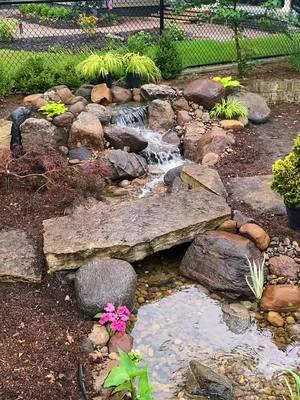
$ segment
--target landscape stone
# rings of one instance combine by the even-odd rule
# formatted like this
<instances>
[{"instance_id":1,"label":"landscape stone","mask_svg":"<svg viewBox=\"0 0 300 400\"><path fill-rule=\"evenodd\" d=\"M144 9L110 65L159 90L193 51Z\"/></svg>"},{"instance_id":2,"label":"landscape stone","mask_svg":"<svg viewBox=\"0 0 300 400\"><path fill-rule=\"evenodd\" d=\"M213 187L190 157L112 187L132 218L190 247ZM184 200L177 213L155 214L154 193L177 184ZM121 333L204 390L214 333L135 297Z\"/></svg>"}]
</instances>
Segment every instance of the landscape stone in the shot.
<instances>
[{"instance_id":1,"label":"landscape stone","mask_svg":"<svg viewBox=\"0 0 300 400\"><path fill-rule=\"evenodd\" d=\"M188 111L190 111L190 107L188 101L183 97L176 99L172 104L174 110L177 111L183 110Z\"/></svg>"},{"instance_id":2,"label":"landscape stone","mask_svg":"<svg viewBox=\"0 0 300 400\"><path fill-rule=\"evenodd\" d=\"M0 119L0 149L10 149L11 136L12 122L4 119Z\"/></svg>"},{"instance_id":3,"label":"landscape stone","mask_svg":"<svg viewBox=\"0 0 300 400\"><path fill-rule=\"evenodd\" d=\"M16 230L0 230L0 281L11 282L20 281L37 283L41 282L42 273L38 263L36 246L35 245L22 230L14 229Z\"/></svg>"},{"instance_id":4,"label":"landscape stone","mask_svg":"<svg viewBox=\"0 0 300 400\"><path fill-rule=\"evenodd\" d=\"M177 112L177 122L180 126L184 126L185 125L192 120L192 118L187 111L183 110L181 110Z\"/></svg>"},{"instance_id":5,"label":"landscape stone","mask_svg":"<svg viewBox=\"0 0 300 400\"><path fill-rule=\"evenodd\" d=\"M180 177L181 172L183 167L183 165L181 165L176 167L175 167L167 171L165 175L164 176L164 183L167 185L171 185L175 178Z\"/></svg>"},{"instance_id":6,"label":"landscape stone","mask_svg":"<svg viewBox=\"0 0 300 400\"><path fill-rule=\"evenodd\" d=\"M109 353L117 353L120 348L123 352L128 353L132 350L133 346L133 338L132 336L125 333L118 332L112 336L108 344Z\"/></svg>"},{"instance_id":7,"label":"landscape stone","mask_svg":"<svg viewBox=\"0 0 300 400\"><path fill-rule=\"evenodd\" d=\"M244 124L241 121L237 120L221 120L219 123L222 128L226 130L241 130L244 128Z\"/></svg>"},{"instance_id":8,"label":"landscape stone","mask_svg":"<svg viewBox=\"0 0 300 400\"><path fill-rule=\"evenodd\" d=\"M235 99L237 100L248 108L248 119L255 123L263 123L267 121L270 117L271 111L267 104L265 99L259 94L246 91L239 91L229 96L229 99Z\"/></svg>"},{"instance_id":9,"label":"landscape stone","mask_svg":"<svg viewBox=\"0 0 300 400\"><path fill-rule=\"evenodd\" d=\"M193 102L203 106L208 109L211 109L216 104L221 102L224 96L224 86L218 82L208 78L202 78L195 80L190 83L185 87L184 92L184 97L189 101L193 101Z\"/></svg>"},{"instance_id":10,"label":"landscape stone","mask_svg":"<svg viewBox=\"0 0 300 400\"><path fill-rule=\"evenodd\" d=\"M71 103L74 97L75 97L71 91L67 86L63 85L59 85L49 89L44 93L43 97L49 102L61 102L67 105Z\"/></svg>"},{"instance_id":11,"label":"landscape stone","mask_svg":"<svg viewBox=\"0 0 300 400\"><path fill-rule=\"evenodd\" d=\"M204 156L208 153L214 153L220 155L224 152L226 148L234 144L235 142L234 136L230 133L219 127L213 127L210 131L205 132L202 136L199 143L199 147L201 150L200 160L203 160Z\"/></svg>"},{"instance_id":12,"label":"landscape stone","mask_svg":"<svg viewBox=\"0 0 300 400\"><path fill-rule=\"evenodd\" d=\"M271 175L261 175L259 176L230 178L227 190L232 193L233 199L240 202L243 201L243 203L249 206L253 209L261 213L268 212L277 215L286 215L286 209L281 197L270 188L270 184L272 177Z\"/></svg>"},{"instance_id":13,"label":"landscape stone","mask_svg":"<svg viewBox=\"0 0 300 400\"><path fill-rule=\"evenodd\" d=\"M112 94L111 89L107 87L106 83L102 83L94 86L91 92L91 101L94 103L98 103L103 105L107 105L111 103L112 103Z\"/></svg>"},{"instance_id":14,"label":"landscape stone","mask_svg":"<svg viewBox=\"0 0 300 400\"><path fill-rule=\"evenodd\" d=\"M246 307L239 303L232 303L230 304L223 304L222 307L223 315L223 319L226 324L230 330L234 333L239 334L244 333L250 326L250 316L249 312Z\"/></svg>"},{"instance_id":15,"label":"landscape stone","mask_svg":"<svg viewBox=\"0 0 300 400\"><path fill-rule=\"evenodd\" d=\"M105 346L108 342L110 338L108 333L105 327L100 325L101 324L97 323L95 324L94 324L91 332L88 336L88 338L92 343L94 347L101 347Z\"/></svg>"},{"instance_id":16,"label":"landscape stone","mask_svg":"<svg viewBox=\"0 0 300 400\"><path fill-rule=\"evenodd\" d=\"M254 242L257 247L262 251L266 250L268 247L270 243L270 238L263 228L254 223L246 223L240 227L239 232L243 236L247 237Z\"/></svg>"},{"instance_id":17,"label":"landscape stone","mask_svg":"<svg viewBox=\"0 0 300 400\"><path fill-rule=\"evenodd\" d=\"M76 96L80 96L84 98L89 102L91 101L91 94L92 90L94 87L94 85L90 84L84 84L80 86L75 93Z\"/></svg>"},{"instance_id":18,"label":"landscape stone","mask_svg":"<svg viewBox=\"0 0 300 400\"><path fill-rule=\"evenodd\" d=\"M86 111L87 111L85 102L79 101L73 104L68 107L70 112L75 116L78 116L81 112Z\"/></svg>"},{"instance_id":19,"label":"landscape stone","mask_svg":"<svg viewBox=\"0 0 300 400\"><path fill-rule=\"evenodd\" d=\"M203 156L201 164L205 166L213 166L219 161L220 157L218 154L212 152L208 152Z\"/></svg>"},{"instance_id":20,"label":"landscape stone","mask_svg":"<svg viewBox=\"0 0 300 400\"><path fill-rule=\"evenodd\" d=\"M108 150L106 154L106 158L108 163L112 171L111 180L122 180L127 179L132 180L132 179L141 177L147 174L148 170L148 166L146 160L142 157L134 153L129 153L125 151L121 150Z\"/></svg>"},{"instance_id":21,"label":"landscape stone","mask_svg":"<svg viewBox=\"0 0 300 400\"><path fill-rule=\"evenodd\" d=\"M180 273L186 277L195 280L212 291L220 292L231 298L236 298L240 296L247 297L253 296L244 277L249 271L249 267L247 262L247 258L254 259L258 262L262 262L262 256L260 252L250 240L239 235L222 231L211 231L204 234L198 235L196 237L183 258L180 267Z\"/></svg>"},{"instance_id":22,"label":"landscape stone","mask_svg":"<svg viewBox=\"0 0 300 400\"><path fill-rule=\"evenodd\" d=\"M104 128L104 133L105 139L109 142L111 147L122 150L125 148L129 148L129 152L139 153L147 147L148 143L143 137L138 135L136 130L130 127L122 127L115 125L110 125Z\"/></svg>"},{"instance_id":23,"label":"landscape stone","mask_svg":"<svg viewBox=\"0 0 300 400\"><path fill-rule=\"evenodd\" d=\"M234 210L233 213L233 218L236 222L237 223L237 227L238 229L243 225L249 223L254 223L256 222L252 219L254 218L249 217L240 211L238 210Z\"/></svg>"},{"instance_id":24,"label":"landscape stone","mask_svg":"<svg viewBox=\"0 0 300 400\"><path fill-rule=\"evenodd\" d=\"M166 131L163 135L162 133L162 138L163 142L174 145L178 147L180 144L180 139L177 134L177 133L171 130L167 132Z\"/></svg>"},{"instance_id":25,"label":"landscape stone","mask_svg":"<svg viewBox=\"0 0 300 400\"><path fill-rule=\"evenodd\" d=\"M158 99L165 100L167 99L176 97L176 91L168 85L146 84L141 87L141 96L147 101Z\"/></svg>"},{"instance_id":26,"label":"landscape stone","mask_svg":"<svg viewBox=\"0 0 300 400\"><path fill-rule=\"evenodd\" d=\"M81 112L71 126L70 133L70 142L72 146L77 146L79 142L82 146L94 149L100 150L104 150L104 135L102 126L98 118L93 114L86 112Z\"/></svg>"},{"instance_id":27,"label":"landscape stone","mask_svg":"<svg viewBox=\"0 0 300 400\"><path fill-rule=\"evenodd\" d=\"M276 327L280 327L284 326L284 320L282 316L277 312L271 311L269 311L267 317L268 322L272 325Z\"/></svg>"},{"instance_id":28,"label":"landscape stone","mask_svg":"<svg viewBox=\"0 0 300 400\"><path fill-rule=\"evenodd\" d=\"M195 188L201 186L209 190L218 195L226 196L226 190L220 177L218 171L210 167L192 163L190 163L183 166L180 176L183 182L187 183L190 187Z\"/></svg>"},{"instance_id":29,"label":"landscape stone","mask_svg":"<svg viewBox=\"0 0 300 400\"><path fill-rule=\"evenodd\" d=\"M230 218L230 208L222 197L201 188L170 194L162 194L112 205L101 203L93 208L74 215L44 220L44 252L49 266L55 270L76 268L82 264L82 260L91 256L120 258L130 262L140 260L159 251L193 240L197 234L216 228L223 222ZM245 258L248 252L243 252L243 260L246 265ZM240 239L249 242L255 247L253 243L244 238Z\"/></svg>"},{"instance_id":30,"label":"landscape stone","mask_svg":"<svg viewBox=\"0 0 300 400\"><path fill-rule=\"evenodd\" d=\"M43 94L39 93L40 94L35 94L29 95L24 97L23 102L24 106L33 107L37 109L38 109L48 104L47 100L44 99Z\"/></svg>"},{"instance_id":31,"label":"landscape stone","mask_svg":"<svg viewBox=\"0 0 300 400\"><path fill-rule=\"evenodd\" d=\"M31 110L26 107L19 106L21 107L18 107L10 114L9 119L12 123L11 132L11 137L10 146L12 151L15 152L15 149L16 150L18 154L18 148L20 149L22 154L21 146L22 144L21 130L20 128L23 123L29 118L31 114Z\"/></svg>"},{"instance_id":32,"label":"landscape stone","mask_svg":"<svg viewBox=\"0 0 300 400\"><path fill-rule=\"evenodd\" d=\"M229 232L233 233L237 233L237 222L234 220L230 219L221 224L218 228L218 230L226 231Z\"/></svg>"},{"instance_id":33,"label":"landscape stone","mask_svg":"<svg viewBox=\"0 0 300 400\"><path fill-rule=\"evenodd\" d=\"M84 147L79 147L70 150L68 155L70 160L72 160L76 159L80 161L87 161L91 159L92 157L91 151L88 149Z\"/></svg>"},{"instance_id":34,"label":"landscape stone","mask_svg":"<svg viewBox=\"0 0 300 400\"><path fill-rule=\"evenodd\" d=\"M158 131L162 131L170 129L174 126L175 115L170 103L167 101L156 99L151 102L148 108L149 120L149 127L154 130Z\"/></svg>"},{"instance_id":35,"label":"landscape stone","mask_svg":"<svg viewBox=\"0 0 300 400\"><path fill-rule=\"evenodd\" d=\"M112 112L109 108L99 104L90 103L92 104L88 104L86 107L87 112L88 112L97 116L100 121L102 125L106 125L110 123L112 119Z\"/></svg>"},{"instance_id":36,"label":"landscape stone","mask_svg":"<svg viewBox=\"0 0 300 400\"><path fill-rule=\"evenodd\" d=\"M114 103L120 104L124 103L129 102L132 100L132 93L130 89L122 88L124 87L115 86L111 89L112 95L112 99Z\"/></svg>"},{"instance_id":37,"label":"landscape stone","mask_svg":"<svg viewBox=\"0 0 300 400\"><path fill-rule=\"evenodd\" d=\"M265 311L272 311L285 312L298 310L296 309L300 307L300 287L288 284L284 285L278 284L280 285L268 285L264 290L261 302L261 309Z\"/></svg>"},{"instance_id":38,"label":"landscape stone","mask_svg":"<svg viewBox=\"0 0 300 400\"><path fill-rule=\"evenodd\" d=\"M119 305L126 305L131 311L133 307L137 278L134 268L126 261L115 259L96 257L86 262L82 262L76 274L74 283L77 302L81 310L86 314L93 317L97 312L101 312L107 303Z\"/></svg>"},{"instance_id":39,"label":"landscape stone","mask_svg":"<svg viewBox=\"0 0 300 400\"><path fill-rule=\"evenodd\" d=\"M297 278L298 274L300 271L300 265L296 263L294 259L288 256L284 255L278 255L280 256L271 257L269 260L269 268L270 274L273 274L279 276L289 277L295 279Z\"/></svg>"},{"instance_id":40,"label":"landscape stone","mask_svg":"<svg viewBox=\"0 0 300 400\"><path fill-rule=\"evenodd\" d=\"M40 118L27 118L25 122L21 124L20 129L21 133L22 143L24 147L33 145L40 146L50 146L54 147L63 145L67 145L68 136L67 132L62 127L57 127L50 122L44 119Z\"/></svg>"},{"instance_id":41,"label":"landscape stone","mask_svg":"<svg viewBox=\"0 0 300 400\"><path fill-rule=\"evenodd\" d=\"M69 127L72 123L74 119L74 117L73 113L69 112L66 112L62 114L53 118L52 123L57 126L62 127Z\"/></svg>"},{"instance_id":42,"label":"landscape stone","mask_svg":"<svg viewBox=\"0 0 300 400\"><path fill-rule=\"evenodd\" d=\"M288 325L287 327L288 333L289 331L290 336L292 339L300 341L300 324L295 324L293 325Z\"/></svg>"},{"instance_id":43,"label":"landscape stone","mask_svg":"<svg viewBox=\"0 0 300 400\"><path fill-rule=\"evenodd\" d=\"M186 125L186 129L185 134L183 139L184 157L192 161L196 162L200 162L202 157L202 137L205 131L203 122L198 121L192 121Z\"/></svg>"}]
</instances>

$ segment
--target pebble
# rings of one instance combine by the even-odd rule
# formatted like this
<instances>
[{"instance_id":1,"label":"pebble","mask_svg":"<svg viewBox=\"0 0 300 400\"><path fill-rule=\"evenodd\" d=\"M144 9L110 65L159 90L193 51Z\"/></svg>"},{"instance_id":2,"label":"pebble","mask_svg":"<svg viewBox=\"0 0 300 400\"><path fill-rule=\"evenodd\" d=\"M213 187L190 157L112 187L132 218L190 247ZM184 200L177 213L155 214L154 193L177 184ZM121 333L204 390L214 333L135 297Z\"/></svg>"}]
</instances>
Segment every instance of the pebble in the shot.
<instances>
[{"instance_id":1,"label":"pebble","mask_svg":"<svg viewBox=\"0 0 300 400\"><path fill-rule=\"evenodd\" d=\"M138 301L139 304L141 304L145 303L145 299L142 297L138 297L137 301Z\"/></svg>"},{"instance_id":2,"label":"pebble","mask_svg":"<svg viewBox=\"0 0 300 400\"><path fill-rule=\"evenodd\" d=\"M282 327L284 324L284 320L281 315L277 312L269 311L271 312L268 312L267 320L271 323L270 324L276 327Z\"/></svg>"},{"instance_id":3,"label":"pebble","mask_svg":"<svg viewBox=\"0 0 300 400\"><path fill-rule=\"evenodd\" d=\"M288 316L286 319L287 324L291 325L294 324L295 324L296 321L295 320L293 316Z\"/></svg>"}]
</instances>

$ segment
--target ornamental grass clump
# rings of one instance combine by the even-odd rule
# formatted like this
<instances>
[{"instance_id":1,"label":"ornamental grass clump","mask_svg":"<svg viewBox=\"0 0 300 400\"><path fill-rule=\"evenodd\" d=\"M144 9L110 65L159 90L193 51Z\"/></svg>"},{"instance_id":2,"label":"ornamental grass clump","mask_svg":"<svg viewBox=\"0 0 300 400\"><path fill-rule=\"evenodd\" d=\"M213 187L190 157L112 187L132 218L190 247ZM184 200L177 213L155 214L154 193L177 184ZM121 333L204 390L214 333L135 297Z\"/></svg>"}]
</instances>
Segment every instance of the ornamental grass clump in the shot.
<instances>
[{"instance_id":1,"label":"ornamental grass clump","mask_svg":"<svg viewBox=\"0 0 300 400\"><path fill-rule=\"evenodd\" d=\"M263 263L256 263L254 259L252 262L247 258L248 265L250 271L249 276L245 276L246 281L250 289L253 293L256 299L259 300L263 297L262 296L264 288L264 282L265 278L264 275L265 255L262 262Z\"/></svg>"},{"instance_id":2,"label":"ornamental grass clump","mask_svg":"<svg viewBox=\"0 0 300 400\"><path fill-rule=\"evenodd\" d=\"M284 395L284 400L300 400L300 373L291 370L287 370L286 373L286 374L290 374L293 378L295 382L296 386L296 395L293 391L292 385L290 383L286 377L284 378L289 392L289 399L287 399Z\"/></svg>"},{"instance_id":3,"label":"ornamental grass clump","mask_svg":"<svg viewBox=\"0 0 300 400\"><path fill-rule=\"evenodd\" d=\"M213 108L210 113L211 116L215 118L218 117L222 118L231 119L242 117L246 118L247 116L248 118L248 110L246 106L237 100L235 99L223 99L221 103L216 104Z\"/></svg>"},{"instance_id":4,"label":"ornamental grass clump","mask_svg":"<svg viewBox=\"0 0 300 400\"><path fill-rule=\"evenodd\" d=\"M104 307L104 313L100 313L96 314L94 318L99 318L99 324L106 327L111 337L113 334L118 332L125 333L127 328L127 322L129 321L131 314L127 307L123 305L116 308L113 304L109 303Z\"/></svg>"}]
</instances>

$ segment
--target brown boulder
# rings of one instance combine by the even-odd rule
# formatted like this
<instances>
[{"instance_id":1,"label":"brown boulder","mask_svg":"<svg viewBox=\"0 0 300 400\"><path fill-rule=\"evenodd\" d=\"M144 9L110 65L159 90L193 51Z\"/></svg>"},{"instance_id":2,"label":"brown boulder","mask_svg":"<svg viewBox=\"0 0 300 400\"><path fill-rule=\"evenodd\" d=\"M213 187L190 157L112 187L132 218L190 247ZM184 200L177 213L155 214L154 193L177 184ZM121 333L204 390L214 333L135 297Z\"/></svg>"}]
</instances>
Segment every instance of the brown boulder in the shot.
<instances>
[{"instance_id":1,"label":"brown boulder","mask_svg":"<svg viewBox=\"0 0 300 400\"><path fill-rule=\"evenodd\" d=\"M239 235L222 231L210 231L205 234L198 235L187 251L180 265L180 273L185 276L198 282L213 291L218 291L231 298L236 298L241 296L248 297L252 296L251 292L246 282L245 275L249 273L249 267L246 258L262 261L262 256L260 252L250 240Z\"/></svg>"},{"instance_id":2,"label":"brown boulder","mask_svg":"<svg viewBox=\"0 0 300 400\"><path fill-rule=\"evenodd\" d=\"M220 157L218 154L211 152L207 153L206 153L202 159L202 160L201 164L205 166L213 166L219 161Z\"/></svg>"},{"instance_id":3,"label":"brown boulder","mask_svg":"<svg viewBox=\"0 0 300 400\"><path fill-rule=\"evenodd\" d=\"M216 104L221 102L224 96L224 86L218 82L211 79L205 78L200 78L188 84L184 90L184 96L188 101L192 101L203 106L208 109L211 109Z\"/></svg>"},{"instance_id":4,"label":"brown boulder","mask_svg":"<svg viewBox=\"0 0 300 400\"><path fill-rule=\"evenodd\" d=\"M242 235L248 238L253 241L260 250L263 251L267 249L270 243L270 239L269 235L265 232L263 228L254 223L246 223L240 227L239 232Z\"/></svg>"},{"instance_id":5,"label":"brown boulder","mask_svg":"<svg viewBox=\"0 0 300 400\"><path fill-rule=\"evenodd\" d=\"M186 111L190 111L190 107L188 102L185 98L181 97L182 98L179 98L172 103L173 109L176 111L184 110Z\"/></svg>"},{"instance_id":6,"label":"brown boulder","mask_svg":"<svg viewBox=\"0 0 300 400\"><path fill-rule=\"evenodd\" d=\"M128 102L132 100L132 93L130 89L123 88L118 86L116 86L111 89L113 102L119 104Z\"/></svg>"},{"instance_id":7,"label":"brown boulder","mask_svg":"<svg viewBox=\"0 0 300 400\"><path fill-rule=\"evenodd\" d=\"M104 83L94 86L91 92L91 101L94 103L98 103L103 105L107 105L111 103L112 103L112 93L110 87L109 89L105 83Z\"/></svg>"},{"instance_id":8,"label":"brown boulder","mask_svg":"<svg viewBox=\"0 0 300 400\"><path fill-rule=\"evenodd\" d=\"M269 269L270 273L279 276L289 277L294 279L297 278L297 275L300 271L300 265L295 262L294 259L288 256L284 255L281 255L270 258L269 263Z\"/></svg>"},{"instance_id":9,"label":"brown boulder","mask_svg":"<svg viewBox=\"0 0 300 400\"><path fill-rule=\"evenodd\" d=\"M127 179L131 180L135 178L141 177L147 174L148 168L146 161L144 158L134 153L129 153L125 151L119 150L108 150L106 156L107 160L112 172L111 179L116 180L120 180Z\"/></svg>"},{"instance_id":10,"label":"brown boulder","mask_svg":"<svg viewBox=\"0 0 300 400\"><path fill-rule=\"evenodd\" d=\"M187 111L183 110L181 110L177 112L177 123L181 126L183 126L192 120L192 118Z\"/></svg>"},{"instance_id":11,"label":"brown boulder","mask_svg":"<svg viewBox=\"0 0 300 400\"><path fill-rule=\"evenodd\" d=\"M119 349L125 352L126 353L128 353L132 350L133 346L133 337L125 333L118 332L112 336L108 344L109 353L117 353Z\"/></svg>"},{"instance_id":12,"label":"brown boulder","mask_svg":"<svg viewBox=\"0 0 300 400\"><path fill-rule=\"evenodd\" d=\"M84 102L80 101L77 102L69 106L69 111L75 116L79 115L81 112L86 111L86 104Z\"/></svg>"},{"instance_id":13,"label":"brown boulder","mask_svg":"<svg viewBox=\"0 0 300 400\"><path fill-rule=\"evenodd\" d=\"M264 291L261 302L261 308L265 311L271 311L286 312L296 310L300 307L300 287L292 285L268 285Z\"/></svg>"},{"instance_id":14,"label":"brown boulder","mask_svg":"<svg viewBox=\"0 0 300 400\"><path fill-rule=\"evenodd\" d=\"M130 127L122 127L115 125L110 125L104 128L104 134L106 139L110 144L110 146L116 149L120 149L129 148L129 152L139 153L143 150L148 146L148 142L138 135L136 130Z\"/></svg>"},{"instance_id":15,"label":"brown boulder","mask_svg":"<svg viewBox=\"0 0 300 400\"><path fill-rule=\"evenodd\" d=\"M58 127L46 120L41 118L28 118L20 127L22 139L22 143L24 147L29 146L59 146L67 144L68 137L67 133L64 128Z\"/></svg>"},{"instance_id":16,"label":"brown boulder","mask_svg":"<svg viewBox=\"0 0 300 400\"><path fill-rule=\"evenodd\" d=\"M23 103L25 105L23 106L34 107L37 109L41 108L43 106L48 104L48 102L44 99L43 94L33 94L31 95L27 96L23 99Z\"/></svg>"},{"instance_id":17,"label":"brown boulder","mask_svg":"<svg viewBox=\"0 0 300 400\"><path fill-rule=\"evenodd\" d=\"M202 136L200 144L201 152L201 160L208 153L215 153L221 155L225 150L229 146L235 143L235 140L233 135L218 127L214 127L203 135Z\"/></svg>"},{"instance_id":18,"label":"brown boulder","mask_svg":"<svg viewBox=\"0 0 300 400\"><path fill-rule=\"evenodd\" d=\"M175 115L170 103L168 101L156 99L151 102L148 109L149 117L149 127L154 130L159 131L164 131L172 128L174 124Z\"/></svg>"},{"instance_id":19,"label":"brown boulder","mask_svg":"<svg viewBox=\"0 0 300 400\"><path fill-rule=\"evenodd\" d=\"M94 115L90 113L86 112L82 112L73 123L71 127L70 134L70 141L73 146L76 147L78 143L85 147L98 149L99 150L103 150L104 146L104 136L102 126L98 118Z\"/></svg>"},{"instance_id":20,"label":"brown boulder","mask_svg":"<svg viewBox=\"0 0 300 400\"><path fill-rule=\"evenodd\" d=\"M193 161L197 162L201 161L202 155L201 147L202 145L202 138L205 131L203 122L198 121L192 121L186 125L186 131L183 140L184 153L184 157Z\"/></svg>"},{"instance_id":21,"label":"brown boulder","mask_svg":"<svg viewBox=\"0 0 300 400\"><path fill-rule=\"evenodd\" d=\"M242 122L238 120L222 120L220 121L220 125L223 129L230 130L240 130L244 128L244 126Z\"/></svg>"},{"instance_id":22,"label":"brown boulder","mask_svg":"<svg viewBox=\"0 0 300 400\"><path fill-rule=\"evenodd\" d=\"M224 222L218 227L218 230L234 233L237 233L237 225L236 221L235 221L231 219Z\"/></svg>"},{"instance_id":23,"label":"brown boulder","mask_svg":"<svg viewBox=\"0 0 300 400\"><path fill-rule=\"evenodd\" d=\"M74 115L70 112L65 112L65 113L60 115L53 118L52 123L57 126L62 127L67 127L71 125L74 119Z\"/></svg>"},{"instance_id":24,"label":"brown boulder","mask_svg":"<svg viewBox=\"0 0 300 400\"><path fill-rule=\"evenodd\" d=\"M51 88L44 93L44 97L47 101L52 102L61 102L65 104L71 104L73 99L75 97L71 91L67 86L63 85L59 85L52 88Z\"/></svg>"}]
</instances>

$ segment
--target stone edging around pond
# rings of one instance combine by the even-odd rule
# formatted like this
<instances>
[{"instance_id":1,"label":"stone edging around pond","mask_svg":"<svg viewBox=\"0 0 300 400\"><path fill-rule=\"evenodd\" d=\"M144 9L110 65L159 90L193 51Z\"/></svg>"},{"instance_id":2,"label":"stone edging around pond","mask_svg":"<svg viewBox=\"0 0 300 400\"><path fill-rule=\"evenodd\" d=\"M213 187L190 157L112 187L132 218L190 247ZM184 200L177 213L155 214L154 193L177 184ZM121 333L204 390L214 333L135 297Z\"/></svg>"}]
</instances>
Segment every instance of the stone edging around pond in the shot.
<instances>
[{"instance_id":1,"label":"stone edging around pond","mask_svg":"<svg viewBox=\"0 0 300 400\"><path fill-rule=\"evenodd\" d=\"M267 79L259 79L249 80L245 85L249 91L252 91L261 94L269 104L282 103L300 103L300 79L295 78L293 79L272 79L265 80Z\"/></svg>"}]
</instances>

